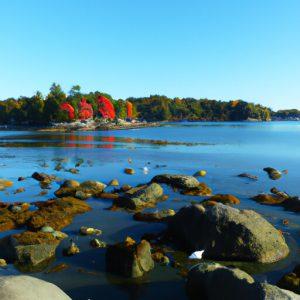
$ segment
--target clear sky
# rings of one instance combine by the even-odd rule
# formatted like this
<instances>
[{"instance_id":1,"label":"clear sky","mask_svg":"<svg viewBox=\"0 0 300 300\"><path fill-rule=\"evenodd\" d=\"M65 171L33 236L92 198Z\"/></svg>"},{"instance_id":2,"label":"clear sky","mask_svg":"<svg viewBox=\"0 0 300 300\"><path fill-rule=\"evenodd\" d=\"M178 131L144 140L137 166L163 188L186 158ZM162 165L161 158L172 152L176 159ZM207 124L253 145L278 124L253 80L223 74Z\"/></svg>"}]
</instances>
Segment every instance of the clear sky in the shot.
<instances>
[{"instance_id":1,"label":"clear sky","mask_svg":"<svg viewBox=\"0 0 300 300\"><path fill-rule=\"evenodd\" d=\"M300 109L300 0L124 0L0 0L0 100L8 97L31 96L37 89L46 94L52 82L58 82L67 92L73 84L79 84L84 92L97 90L109 93L115 98L125 98L131 96L147 96L151 94L161 94L171 97L204 97L224 100L237 99L261 103L274 109L294 107Z\"/></svg>"}]
</instances>

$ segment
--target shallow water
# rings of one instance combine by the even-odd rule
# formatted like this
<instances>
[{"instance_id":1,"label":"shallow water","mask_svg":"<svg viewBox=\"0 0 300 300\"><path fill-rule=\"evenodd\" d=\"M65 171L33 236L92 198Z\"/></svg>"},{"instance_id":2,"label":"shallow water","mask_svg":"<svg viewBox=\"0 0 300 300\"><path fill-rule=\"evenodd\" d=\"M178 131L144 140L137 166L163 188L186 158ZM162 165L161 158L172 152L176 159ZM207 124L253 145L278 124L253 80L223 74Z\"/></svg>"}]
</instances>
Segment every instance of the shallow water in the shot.
<instances>
[{"instance_id":1,"label":"shallow water","mask_svg":"<svg viewBox=\"0 0 300 300\"><path fill-rule=\"evenodd\" d=\"M258 279L274 283L286 272L292 269L300 260L299 252L300 232L299 215L285 211L281 208L259 205L249 198L259 193L266 192L274 186L293 195L299 195L300 169L300 123L296 122L244 123L172 123L160 127L129 130L65 133L54 133L19 131L10 131L0 132L0 178L6 178L14 181L14 186L5 192L0 192L0 201L24 201L31 202L51 198L59 183L54 183L46 196L38 196L41 190L37 182L30 178L21 182L16 182L19 176L29 177L35 171L58 175L61 179L75 179L81 181L88 179L95 179L106 183L115 177L121 183L134 185L147 182L156 174L171 173L193 174L200 169L205 169L208 175L202 180L212 188L214 193L232 193L241 199L240 207L254 209L262 214L278 228L283 230L292 251L288 258L278 263L264 266L250 264L242 265ZM114 212L106 210L111 204L111 200L87 200L94 209L90 212L75 218L73 223L62 231L75 239L81 250L80 254L69 258L63 257L60 253L69 241L64 241L57 250L57 258L52 267L62 261L69 264L70 268L62 272L49 274L43 272L31 274L57 284L74 299L154 299L162 299L169 297L176 299L185 299L184 281L175 268L158 266L139 281L129 281L105 273L104 250L91 249L88 242L90 238L76 235L81 225L103 229L102 239L109 243L117 242L129 235L138 240L145 232L160 232L165 225L141 223L133 220L131 214L124 212ZM164 186L165 193L171 196L168 200L159 204L158 208L172 208L176 210L192 201L200 201L201 197L183 196ZM68 158L68 163L63 163L66 168L73 168L78 159L83 158L84 162L79 168L79 175L63 171L56 172L54 168L58 158ZM262 169L269 166L282 170L287 168L289 173L277 181L271 181ZM244 172L259 176L259 180L255 182L235 176ZM130 176L123 173L124 167L133 167L136 171L136 175ZM12 194L19 187L25 187L25 192L18 194ZM143 166L149 167L149 174L143 174ZM289 219L289 226L282 225L283 219ZM128 158L132 158L132 163L128 164ZM16 271L9 265L9 271ZM5 232L1 236L9 234Z\"/></svg>"}]
</instances>

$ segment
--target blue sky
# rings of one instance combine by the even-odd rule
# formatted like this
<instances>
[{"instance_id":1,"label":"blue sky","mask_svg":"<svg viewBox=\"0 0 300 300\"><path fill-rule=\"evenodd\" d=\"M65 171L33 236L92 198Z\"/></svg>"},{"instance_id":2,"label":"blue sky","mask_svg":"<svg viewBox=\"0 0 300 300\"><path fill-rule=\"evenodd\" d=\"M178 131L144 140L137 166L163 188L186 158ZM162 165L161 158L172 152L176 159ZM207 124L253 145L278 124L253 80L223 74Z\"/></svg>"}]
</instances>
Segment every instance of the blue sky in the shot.
<instances>
[{"instance_id":1,"label":"blue sky","mask_svg":"<svg viewBox=\"0 0 300 300\"><path fill-rule=\"evenodd\" d=\"M73 84L80 84L84 92L97 90L109 93L115 98L125 98L131 96L147 96L151 94L162 94L172 97L203 97L226 100L233 99L242 99L267 105L275 109L284 108L300 108L300 0L294 0L167 0L0 0L0 100L11 96L32 95L37 89L46 94L52 82L60 83L67 92Z\"/></svg>"}]
</instances>

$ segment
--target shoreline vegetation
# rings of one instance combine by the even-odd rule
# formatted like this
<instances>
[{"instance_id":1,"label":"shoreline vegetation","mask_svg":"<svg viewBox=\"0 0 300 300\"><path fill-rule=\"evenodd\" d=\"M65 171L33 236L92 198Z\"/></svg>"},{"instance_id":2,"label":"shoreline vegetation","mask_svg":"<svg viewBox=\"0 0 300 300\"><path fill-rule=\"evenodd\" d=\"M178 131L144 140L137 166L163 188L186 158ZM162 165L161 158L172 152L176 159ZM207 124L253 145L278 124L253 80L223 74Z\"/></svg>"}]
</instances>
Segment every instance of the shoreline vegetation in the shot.
<instances>
[{"instance_id":1,"label":"shoreline vegetation","mask_svg":"<svg viewBox=\"0 0 300 300\"><path fill-rule=\"evenodd\" d=\"M148 97L120 99L113 99L111 95L97 91L88 93L82 93L79 85L73 86L69 93L65 93L62 89L60 85L53 83L48 94L44 96L39 92L31 97L10 98L0 101L0 129L4 130L19 129L29 129L45 131L100 130L113 130L160 126L162 122L199 121L248 121L252 122L263 121L300 121L300 111L295 109L274 111L269 108L259 104L249 103L242 100L222 101L206 99L182 98L169 98L165 96L156 95L152 95ZM112 103L115 113L115 119L105 118L101 115L97 100L100 97L104 97ZM80 110L80 102L83 98L92 110L92 116L87 119L79 121L81 113ZM66 103L72 106L74 116L72 121L67 111L61 109L61 105ZM132 104L131 113L131 117L128 118L127 104Z\"/></svg>"}]
</instances>

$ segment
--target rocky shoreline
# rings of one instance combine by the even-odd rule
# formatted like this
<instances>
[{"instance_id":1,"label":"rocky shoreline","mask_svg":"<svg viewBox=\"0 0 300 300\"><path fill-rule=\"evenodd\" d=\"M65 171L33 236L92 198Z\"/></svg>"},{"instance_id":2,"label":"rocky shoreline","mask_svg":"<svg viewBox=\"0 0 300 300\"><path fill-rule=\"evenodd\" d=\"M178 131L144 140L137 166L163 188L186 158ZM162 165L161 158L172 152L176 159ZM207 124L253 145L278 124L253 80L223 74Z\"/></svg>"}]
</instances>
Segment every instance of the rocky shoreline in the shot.
<instances>
[{"instance_id":1,"label":"rocky shoreline","mask_svg":"<svg viewBox=\"0 0 300 300\"><path fill-rule=\"evenodd\" d=\"M221 264L225 261L267 264L275 263L287 257L291 250L286 242L284 233L277 229L256 211L238 209L241 200L230 194L214 194L212 189L201 180L206 175L206 171L202 170L195 173L194 176L178 174L162 174L154 176L151 181L137 186L124 185L120 186L117 179L112 179L108 184L92 180L81 182L74 180L62 180L59 187L55 192L56 197L45 201L34 202L0 203L0 232L18 229L23 231L7 235L0 240L0 257L3 265L12 264L22 272L37 272L46 269L55 259L57 248L63 240L69 239L69 246L63 249L63 255L68 256L77 255L81 251L73 239L63 232L64 228L72 223L75 216L89 212L92 208L89 204L89 198L111 200L110 212L121 210L132 215L133 219L140 222L165 224L165 229L159 233L145 233L141 240L135 240L129 236L124 240L114 244L108 244L100 238L102 233L101 229L83 226L78 229L78 235L87 235L91 237L90 248L105 248L106 272L133 279L142 277L158 265L177 268L187 281L187 291L190 299L202 299L204 294L206 299L257 299L298 299L300 275L298 265L293 272L286 275L278 282L278 286L257 282L246 272L234 266L230 267ZM262 204L279 205L296 213L300 212L300 198L290 196L273 188L272 195L257 195L252 198ZM169 196L165 193L167 185L180 195L194 196L197 201L176 211L169 209L157 211L151 213L143 211L148 208L155 208L159 202L166 201ZM171 254L179 250L187 254L200 255L190 270ZM43 189L59 180L56 176L35 172L31 176ZM277 180L286 173L271 168L264 168L271 180ZM13 185L11 181L0 179L0 190L4 191ZM238 175L249 180L259 180L250 174L245 173ZM129 176L134 174L134 169L128 168L123 171ZM57 271L64 271L65 267L57 268ZM20 182L27 179L19 177ZM272 198L271 204L266 201Z\"/></svg>"}]
</instances>

